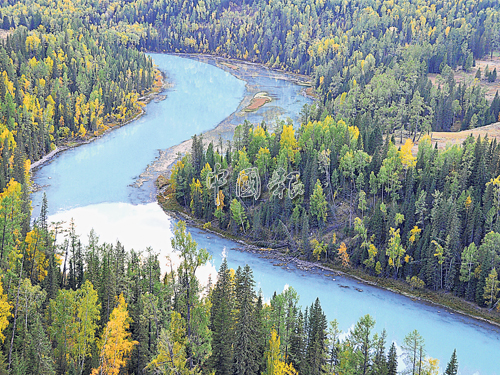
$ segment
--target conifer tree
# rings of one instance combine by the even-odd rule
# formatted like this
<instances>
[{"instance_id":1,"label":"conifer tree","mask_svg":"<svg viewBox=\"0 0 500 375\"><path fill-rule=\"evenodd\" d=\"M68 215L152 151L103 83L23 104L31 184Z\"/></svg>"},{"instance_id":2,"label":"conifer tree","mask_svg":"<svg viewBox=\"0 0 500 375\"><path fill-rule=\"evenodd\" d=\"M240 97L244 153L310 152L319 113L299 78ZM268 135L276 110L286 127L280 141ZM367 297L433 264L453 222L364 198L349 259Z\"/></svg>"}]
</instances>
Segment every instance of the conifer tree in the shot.
<instances>
[{"instance_id":1,"label":"conifer tree","mask_svg":"<svg viewBox=\"0 0 500 375\"><path fill-rule=\"evenodd\" d=\"M387 365L385 353L385 346L387 334L385 328L380 335L374 334L374 346L375 352L373 356L373 364L371 374L376 375L387 375Z\"/></svg>"},{"instance_id":2,"label":"conifer tree","mask_svg":"<svg viewBox=\"0 0 500 375\"><path fill-rule=\"evenodd\" d=\"M458 363L456 355L456 349L454 349L453 353L445 371L444 375L457 375L458 371Z\"/></svg>"},{"instance_id":3,"label":"conifer tree","mask_svg":"<svg viewBox=\"0 0 500 375\"><path fill-rule=\"evenodd\" d=\"M255 283L254 283L252 271L247 264L236 276L236 303L237 311L235 329L234 356L233 363L233 374L238 375L250 375L257 374L259 367L259 361L257 347L259 333L255 324L255 296L253 288Z\"/></svg>"},{"instance_id":4,"label":"conifer tree","mask_svg":"<svg viewBox=\"0 0 500 375\"><path fill-rule=\"evenodd\" d=\"M354 352L356 371L360 374L365 375L368 373L372 363L370 354L374 345L371 335L371 331L375 325L375 321L369 315L365 315L357 322L349 337L349 342Z\"/></svg>"},{"instance_id":5,"label":"conifer tree","mask_svg":"<svg viewBox=\"0 0 500 375\"><path fill-rule=\"evenodd\" d=\"M308 331L308 340L306 352L306 360L308 363L309 374L314 375L319 375L323 373L324 367L326 365L326 361L327 347L326 349L327 325L326 318L323 312L318 297L310 308L309 314Z\"/></svg>"},{"instance_id":6,"label":"conifer tree","mask_svg":"<svg viewBox=\"0 0 500 375\"><path fill-rule=\"evenodd\" d=\"M305 357L306 353L306 333L304 329L304 317L302 311L299 311L291 337L290 348L290 353L289 358L294 367L300 374L305 372L306 367L306 361Z\"/></svg>"},{"instance_id":7,"label":"conifer tree","mask_svg":"<svg viewBox=\"0 0 500 375\"><path fill-rule=\"evenodd\" d=\"M48 338L42 325L39 313L34 313L35 317L30 324L30 331L28 334L28 343L26 343L28 347L27 352L28 365L30 369L30 373L34 375L55 375L56 373L52 357L52 349ZM82 367L80 374L84 371Z\"/></svg>"},{"instance_id":8,"label":"conifer tree","mask_svg":"<svg viewBox=\"0 0 500 375\"><path fill-rule=\"evenodd\" d=\"M408 334L405 338L402 346L404 358L404 360L409 370L414 375L418 374L421 370L422 363L425 358L424 340L416 329Z\"/></svg>"},{"instance_id":9,"label":"conifer tree","mask_svg":"<svg viewBox=\"0 0 500 375\"><path fill-rule=\"evenodd\" d=\"M397 353L395 343L393 342L390 348L387 359L387 375L397 375L397 366L398 362L397 361Z\"/></svg>"},{"instance_id":10,"label":"conifer tree","mask_svg":"<svg viewBox=\"0 0 500 375\"><path fill-rule=\"evenodd\" d=\"M257 333L256 336L257 344L256 342L257 356L259 364L258 374L262 374L265 370L266 366L265 359L266 341L267 337L266 326L266 320L264 308L261 294L259 294L255 308L255 325Z\"/></svg>"},{"instance_id":11,"label":"conifer tree","mask_svg":"<svg viewBox=\"0 0 500 375\"><path fill-rule=\"evenodd\" d=\"M230 273L227 267L227 261L225 257L219 269L217 282L211 296L211 301L210 328L212 332L212 353L209 360L210 366L217 374L228 375L232 374L232 365L233 359L231 342L233 337L233 323L232 308L234 299Z\"/></svg>"}]
</instances>

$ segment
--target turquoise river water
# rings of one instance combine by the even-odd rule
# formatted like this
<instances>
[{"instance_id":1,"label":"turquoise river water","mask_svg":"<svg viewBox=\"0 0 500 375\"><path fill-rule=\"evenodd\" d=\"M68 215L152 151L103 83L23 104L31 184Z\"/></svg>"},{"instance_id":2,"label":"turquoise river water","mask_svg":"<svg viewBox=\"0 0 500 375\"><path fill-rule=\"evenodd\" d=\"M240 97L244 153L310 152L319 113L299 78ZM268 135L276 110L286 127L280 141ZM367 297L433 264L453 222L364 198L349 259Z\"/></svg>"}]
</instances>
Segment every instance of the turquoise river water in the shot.
<instances>
[{"instance_id":1,"label":"turquoise river water","mask_svg":"<svg viewBox=\"0 0 500 375\"><path fill-rule=\"evenodd\" d=\"M250 67L256 72L246 82L212 64L172 55L152 54L155 62L168 76L175 86L166 91L167 98L163 101L148 104L145 116L93 142L62 153L34 173L34 181L43 188L32 196L35 215L39 210L42 192L46 192L49 203L50 219L54 221L75 219L78 234L84 239L93 227L102 241L114 242L118 239L128 248L139 250L151 246L163 256L171 253L170 239L175 221L163 213L145 189L151 189L151 183L142 188L133 187L134 181L161 150L179 143L197 133L211 129L240 109L243 97L256 87L272 96L274 101L248 116L249 121L259 122L268 116L270 107L283 118L289 117L296 120L301 107L311 101L301 94L303 88L278 77L263 68ZM296 289L303 307L311 304L318 296L329 321L337 318L343 332L347 332L362 315L369 313L376 321L376 331L387 330L389 342L401 343L405 335L416 328L425 339L428 356L439 359L442 370L456 347L461 374L500 374L500 329L484 323L377 288L362 284L348 278L337 277L333 278L318 270L305 272L294 268L284 269L252 254L234 250L239 244L193 228L189 228L199 245L208 249L213 257L211 264L199 273L205 279L216 272L224 255L232 268L248 264L252 267L257 285L267 301L274 291L280 292L289 285ZM242 117L235 117L233 121L243 121ZM162 259L164 268L168 263Z\"/></svg>"}]
</instances>

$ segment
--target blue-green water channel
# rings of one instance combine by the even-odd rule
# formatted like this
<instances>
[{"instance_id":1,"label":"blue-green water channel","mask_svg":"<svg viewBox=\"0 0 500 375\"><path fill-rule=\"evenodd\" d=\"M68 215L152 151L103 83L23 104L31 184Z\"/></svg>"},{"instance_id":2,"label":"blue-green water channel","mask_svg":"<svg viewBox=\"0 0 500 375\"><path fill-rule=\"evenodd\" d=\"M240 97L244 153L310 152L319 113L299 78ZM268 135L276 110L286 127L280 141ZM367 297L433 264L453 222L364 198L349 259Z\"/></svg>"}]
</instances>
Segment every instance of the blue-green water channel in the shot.
<instances>
[{"instance_id":1,"label":"blue-green water channel","mask_svg":"<svg viewBox=\"0 0 500 375\"><path fill-rule=\"evenodd\" d=\"M152 54L155 62L166 73L175 86L166 92L167 100L147 105L147 114L138 120L91 143L62 153L34 173L34 181L44 188L32 196L37 213L43 190L47 194L51 219L57 220L74 218L78 232L85 236L93 227L104 241L121 241L126 247L141 250L151 246L163 255L171 252L170 241L174 220L165 215L143 190L132 186L135 179L157 155L159 150L175 145L197 133L213 128L231 115L236 122L243 119L234 116L234 112L241 107L241 101L251 88L269 92L276 99L271 104L278 109L281 116L296 119L302 105L310 101L300 94L302 88L288 81L274 78L264 69L251 68L262 74L253 74L250 84L213 65L176 56ZM291 266L289 270L274 266L268 261L252 254L231 250L241 245L194 228L189 228L199 245L208 249L213 256L212 266L206 271L213 274L226 254L230 268L249 264L253 269L257 286L268 300L275 290L279 292L291 285L299 292L302 306L310 305L318 296L329 320L336 319L345 332L364 314L370 313L377 322L376 331L386 328L389 342L401 343L405 335L416 328L425 339L428 356L440 359L441 368L445 367L455 347L457 351L461 374L500 374L500 329L381 289L361 284L351 279L327 276L321 271L304 272ZM265 106L249 116L252 122L260 122L270 109Z\"/></svg>"}]
</instances>

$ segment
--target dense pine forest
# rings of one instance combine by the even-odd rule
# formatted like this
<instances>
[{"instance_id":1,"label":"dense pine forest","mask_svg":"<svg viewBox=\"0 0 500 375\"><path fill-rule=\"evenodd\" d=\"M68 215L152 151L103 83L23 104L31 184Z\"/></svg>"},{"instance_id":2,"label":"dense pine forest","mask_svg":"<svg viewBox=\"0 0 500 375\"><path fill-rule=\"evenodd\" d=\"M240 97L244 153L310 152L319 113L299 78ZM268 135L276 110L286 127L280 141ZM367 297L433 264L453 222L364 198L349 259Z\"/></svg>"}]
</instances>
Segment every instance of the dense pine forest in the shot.
<instances>
[{"instance_id":1,"label":"dense pine forest","mask_svg":"<svg viewBox=\"0 0 500 375\"><path fill-rule=\"evenodd\" d=\"M412 287L450 293L493 311L498 305L500 258L500 146L486 138L469 138L461 145L438 151L427 136L430 131L473 129L499 120L500 96L487 100L482 85L497 80L497 71L478 72L473 80L456 81L456 72L470 72L478 61L500 53L500 6L497 1L393 0L186 1L48 0L2 0L0 12L0 374L362 374L397 374L399 358L411 374L437 374L438 365L417 331L407 333L399 357L383 331L374 333L374 319L366 314L347 332L341 333L335 320L328 323L318 300L308 307L299 306L299 296L291 287L265 301L255 287L251 268L229 269L225 261L209 286L199 283L195 271L207 263L210 255L196 245L180 221L171 244L180 258L180 266L162 275L159 256L151 249L129 252L120 243L104 244L91 232L87 245L71 230L49 223L46 199L39 218L31 218L31 164L59 147L78 143L128 121L143 110L141 98L160 86L162 77L144 51L205 53L266 64L271 68L309 75L318 101L302 110L301 123L241 124L230 143L204 144L201 136L194 137L192 152L177 162L167 183L169 196L182 208L212 227L308 260L320 261L345 269L358 269L374 277L407 281ZM457 353L451 353L445 374L457 374Z\"/></svg>"},{"instance_id":2,"label":"dense pine forest","mask_svg":"<svg viewBox=\"0 0 500 375\"><path fill-rule=\"evenodd\" d=\"M359 129L344 122L327 117L323 120L305 123L296 133L292 125L280 124L274 132L247 123L237 127L232 145L222 155L211 142L204 151L200 137L194 137L192 153L175 164L167 193L196 217L205 220L209 225L249 239L261 247L275 247L284 249L292 255L333 263L345 268L354 267L363 268L369 275L407 280L414 287L449 291L481 306L496 307L500 261L499 195L500 191L500 146L486 139L469 137L462 146L454 146L442 151L433 146L428 135L420 141L416 155L412 154L413 144L409 138L399 149L390 138L382 139L372 152L365 146ZM210 176L222 175L227 170L226 182L214 187ZM261 195L253 194L252 184L256 179L261 188ZM300 177L295 180L290 179L290 172L297 172Z\"/></svg>"}]
</instances>

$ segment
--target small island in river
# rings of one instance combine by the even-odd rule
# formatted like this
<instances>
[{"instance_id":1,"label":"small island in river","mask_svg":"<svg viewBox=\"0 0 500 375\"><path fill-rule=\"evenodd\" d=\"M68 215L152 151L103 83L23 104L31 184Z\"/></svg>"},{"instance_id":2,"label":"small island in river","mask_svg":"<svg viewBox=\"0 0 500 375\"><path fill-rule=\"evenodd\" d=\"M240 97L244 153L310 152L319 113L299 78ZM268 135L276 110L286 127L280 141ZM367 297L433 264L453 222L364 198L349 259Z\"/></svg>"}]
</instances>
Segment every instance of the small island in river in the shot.
<instances>
[{"instance_id":1,"label":"small island in river","mask_svg":"<svg viewBox=\"0 0 500 375\"><path fill-rule=\"evenodd\" d=\"M260 108L266 104L272 101L272 98L265 92L260 92L256 94L255 94L250 103L244 110L246 112L251 112L256 110Z\"/></svg>"}]
</instances>

